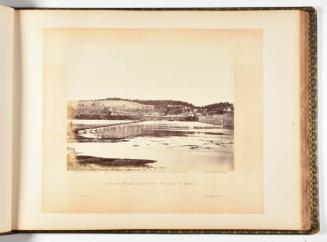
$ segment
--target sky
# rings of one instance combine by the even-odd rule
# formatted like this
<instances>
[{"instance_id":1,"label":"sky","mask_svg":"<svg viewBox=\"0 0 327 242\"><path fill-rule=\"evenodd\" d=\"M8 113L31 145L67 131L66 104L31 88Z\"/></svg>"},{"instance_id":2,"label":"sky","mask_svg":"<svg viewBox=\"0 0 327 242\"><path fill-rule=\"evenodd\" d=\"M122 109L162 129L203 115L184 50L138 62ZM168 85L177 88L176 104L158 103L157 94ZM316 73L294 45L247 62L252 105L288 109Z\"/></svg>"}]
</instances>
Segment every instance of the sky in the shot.
<instances>
[{"instance_id":1,"label":"sky","mask_svg":"<svg viewBox=\"0 0 327 242\"><path fill-rule=\"evenodd\" d=\"M153 100L166 99L186 101L198 106L219 102L233 102L234 65L233 48L228 42L218 39L222 33L218 30L211 30L208 38L216 37L217 41L208 41L205 34L200 35L196 30L191 34L183 35L182 30L176 38L168 37L177 32L156 33L154 29L149 33L133 31L134 37L120 41L112 41L78 42L70 43L68 50L68 99L73 100L98 99L113 97L136 99L149 99Z\"/></svg>"}]
</instances>

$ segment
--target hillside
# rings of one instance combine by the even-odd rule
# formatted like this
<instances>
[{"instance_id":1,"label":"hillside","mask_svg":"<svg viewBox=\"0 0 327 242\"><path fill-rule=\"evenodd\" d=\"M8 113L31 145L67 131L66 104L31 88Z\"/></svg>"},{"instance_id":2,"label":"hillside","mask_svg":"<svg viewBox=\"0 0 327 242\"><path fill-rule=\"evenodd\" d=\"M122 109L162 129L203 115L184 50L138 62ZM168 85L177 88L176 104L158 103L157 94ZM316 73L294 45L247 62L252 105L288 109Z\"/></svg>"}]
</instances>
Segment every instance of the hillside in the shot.
<instances>
[{"instance_id":1,"label":"hillside","mask_svg":"<svg viewBox=\"0 0 327 242\"><path fill-rule=\"evenodd\" d=\"M93 108L91 107L98 108L108 107L115 109L115 108L120 109L142 109L147 108L147 105L136 102L125 100L82 100L78 101L71 101L68 103L74 107L77 107L82 108L80 107L89 108Z\"/></svg>"},{"instance_id":2,"label":"hillside","mask_svg":"<svg viewBox=\"0 0 327 242\"><path fill-rule=\"evenodd\" d=\"M114 98L110 98L106 99L90 100L69 101L67 109L69 119L101 119L124 120L134 120L147 118L148 119L157 119L172 118L180 120L187 120L191 121L198 120L200 116L223 114L227 112L233 112L233 104L227 102L215 103L205 106L197 107L190 103L182 101L172 100L146 100Z\"/></svg>"},{"instance_id":3,"label":"hillside","mask_svg":"<svg viewBox=\"0 0 327 242\"><path fill-rule=\"evenodd\" d=\"M182 101L174 100L148 100L132 99L114 98L109 98L105 99L101 99L96 101L127 101L134 102L145 105L152 105L156 106L163 105L165 106L170 105L182 105L188 107L194 107L194 105L190 103Z\"/></svg>"}]
</instances>

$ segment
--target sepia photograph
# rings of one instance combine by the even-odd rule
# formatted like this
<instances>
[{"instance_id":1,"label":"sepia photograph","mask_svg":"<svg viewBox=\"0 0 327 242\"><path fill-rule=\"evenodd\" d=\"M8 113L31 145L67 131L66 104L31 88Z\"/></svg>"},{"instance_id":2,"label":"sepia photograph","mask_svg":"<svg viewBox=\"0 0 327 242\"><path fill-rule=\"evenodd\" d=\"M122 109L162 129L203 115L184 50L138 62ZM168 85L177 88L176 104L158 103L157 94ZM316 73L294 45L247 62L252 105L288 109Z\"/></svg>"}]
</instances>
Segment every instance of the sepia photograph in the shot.
<instances>
[{"instance_id":1,"label":"sepia photograph","mask_svg":"<svg viewBox=\"0 0 327 242\"><path fill-rule=\"evenodd\" d=\"M201 41L186 44L179 41L168 40L155 43L146 40L149 35L153 38L157 36L169 35L171 31L139 30L137 35L141 40L137 47L133 41L121 44L104 42L92 45L85 43L75 45L71 49L68 84L67 119L67 169L73 171L210 171L232 171L234 162L234 145L233 62L221 45L208 43L213 51L209 52L207 46L200 46ZM215 54L223 64L215 68L208 62ZM182 31L176 36L181 38L180 33L195 37L194 31Z\"/></svg>"},{"instance_id":2,"label":"sepia photograph","mask_svg":"<svg viewBox=\"0 0 327 242\"><path fill-rule=\"evenodd\" d=\"M69 101L68 106L68 170L163 170L182 169L187 171L196 169L211 170L233 170L233 104L226 102L222 102L201 106L196 106L188 102L173 100L133 100L118 98L106 98L108 99Z\"/></svg>"}]
</instances>

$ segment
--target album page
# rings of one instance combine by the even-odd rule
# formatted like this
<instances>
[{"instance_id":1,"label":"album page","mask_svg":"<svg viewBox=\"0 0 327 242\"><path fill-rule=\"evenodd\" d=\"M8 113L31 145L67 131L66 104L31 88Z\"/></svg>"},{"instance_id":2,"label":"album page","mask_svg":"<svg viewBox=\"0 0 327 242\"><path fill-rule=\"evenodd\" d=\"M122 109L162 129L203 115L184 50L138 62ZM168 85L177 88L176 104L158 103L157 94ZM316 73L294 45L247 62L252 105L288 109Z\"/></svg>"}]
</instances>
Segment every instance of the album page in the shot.
<instances>
[{"instance_id":1,"label":"album page","mask_svg":"<svg viewBox=\"0 0 327 242\"><path fill-rule=\"evenodd\" d=\"M14 10L8 7L0 6L0 51L1 55L0 62L0 135L1 133L0 142L0 218L0 233L11 231L12 215L12 151L13 153L12 144L13 118L13 54L14 32L13 33L14 26Z\"/></svg>"},{"instance_id":2,"label":"album page","mask_svg":"<svg viewBox=\"0 0 327 242\"><path fill-rule=\"evenodd\" d=\"M20 154L18 203L16 228L22 230L45 229L53 230L146 229L302 229L301 173L300 150L300 11L206 11L76 10L18 10L17 15L20 43L22 129Z\"/></svg>"}]
</instances>

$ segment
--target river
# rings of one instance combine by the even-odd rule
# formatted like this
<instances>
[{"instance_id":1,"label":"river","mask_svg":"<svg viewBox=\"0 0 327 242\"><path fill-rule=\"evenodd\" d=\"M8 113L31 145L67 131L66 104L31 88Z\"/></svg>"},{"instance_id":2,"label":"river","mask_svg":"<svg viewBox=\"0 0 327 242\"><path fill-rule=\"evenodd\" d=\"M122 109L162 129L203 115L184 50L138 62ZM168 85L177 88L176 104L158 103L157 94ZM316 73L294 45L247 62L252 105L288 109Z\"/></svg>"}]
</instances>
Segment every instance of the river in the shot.
<instances>
[{"instance_id":1,"label":"river","mask_svg":"<svg viewBox=\"0 0 327 242\"><path fill-rule=\"evenodd\" d=\"M68 141L68 148L75 151L78 156L88 156L105 158L150 160L155 161L145 166L139 166L135 167L131 166L98 167L95 163L89 170L137 171L155 171L184 172L195 171L214 172L229 171L233 170L234 164L234 137L232 129L225 129L221 126L198 122L176 121L149 121L135 122L131 121L89 120L70 120L74 125L82 127L85 125L91 125L91 127L101 127L101 129L84 131L86 130L79 131L79 135L76 139ZM88 170L80 166L78 170Z\"/></svg>"}]
</instances>

